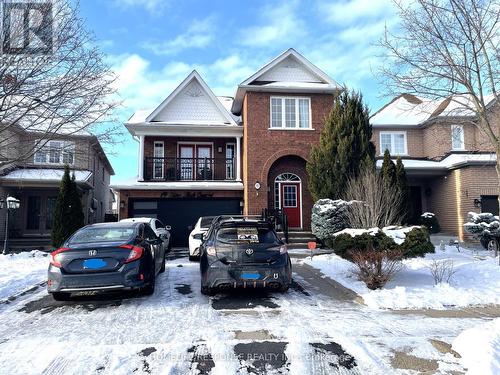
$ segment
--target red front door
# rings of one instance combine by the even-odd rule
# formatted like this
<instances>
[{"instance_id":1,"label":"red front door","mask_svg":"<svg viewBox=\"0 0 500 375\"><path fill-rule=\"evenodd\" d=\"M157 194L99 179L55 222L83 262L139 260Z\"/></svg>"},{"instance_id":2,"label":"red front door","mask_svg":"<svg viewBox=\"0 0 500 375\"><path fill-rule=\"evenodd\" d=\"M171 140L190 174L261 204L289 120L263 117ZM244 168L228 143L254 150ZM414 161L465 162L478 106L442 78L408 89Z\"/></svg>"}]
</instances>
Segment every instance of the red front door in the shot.
<instances>
[{"instance_id":1,"label":"red front door","mask_svg":"<svg viewBox=\"0 0 500 375\"><path fill-rule=\"evenodd\" d=\"M301 213L300 190L300 183L293 183L282 183L280 191L281 197L281 205L288 218L288 223L289 227L301 228Z\"/></svg>"}]
</instances>

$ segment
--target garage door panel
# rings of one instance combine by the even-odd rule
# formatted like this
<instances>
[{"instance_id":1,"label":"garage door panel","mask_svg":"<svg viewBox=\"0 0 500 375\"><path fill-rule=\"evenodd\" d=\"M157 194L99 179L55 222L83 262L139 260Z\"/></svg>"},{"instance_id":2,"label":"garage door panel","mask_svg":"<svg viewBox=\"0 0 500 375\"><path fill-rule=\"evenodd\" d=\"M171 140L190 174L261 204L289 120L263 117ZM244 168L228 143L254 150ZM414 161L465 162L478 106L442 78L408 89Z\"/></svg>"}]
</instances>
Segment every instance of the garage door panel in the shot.
<instances>
[{"instance_id":1,"label":"garage door panel","mask_svg":"<svg viewBox=\"0 0 500 375\"><path fill-rule=\"evenodd\" d=\"M203 199L173 199L151 200L134 200L131 205L132 209L128 216L146 216L150 217L154 215L166 225L170 225L172 228L171 232L172 236L172 246L187 246L189 234L200 216L212 216L228 214L241 214L240 199L229 199L205 198ZM156 205L152 203L156 201Z\"/></svg>"}]
</instances>

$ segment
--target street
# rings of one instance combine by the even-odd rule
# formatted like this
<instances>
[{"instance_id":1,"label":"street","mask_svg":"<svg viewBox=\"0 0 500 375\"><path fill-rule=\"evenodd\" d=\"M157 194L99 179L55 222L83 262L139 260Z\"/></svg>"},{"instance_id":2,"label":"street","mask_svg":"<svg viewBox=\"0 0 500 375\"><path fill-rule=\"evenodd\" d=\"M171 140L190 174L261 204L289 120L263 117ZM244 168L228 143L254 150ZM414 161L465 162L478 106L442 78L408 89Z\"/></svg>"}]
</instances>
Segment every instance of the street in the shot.
<instances>
[{"instance_id":1,"label":"street","mask_svg":"<svg viewBox=\"0 0 500 375\"><path fill-rule=\"evenodd\" d=\"M354 293L327 278L314 268L303 264L300 256L293 257L294 281L292 288L284 294L245 290L209 297L200 294L198 263L189 262L185 250L174 250L165 273L159 275L154 296L140 297L130 293L76 296L71 302L55 302L42 286L0 305L3 323L0 327L0 357L3 373L30 374L210 374L336 374L376 374L403 373L407 370L427 371L431 373L446 373L463 370L453 352L447 345L462 331L490 316L477 317L472 314L436 317L431 314L390 312L370 309L361 304Z\"/></svg>"}]
</instances>

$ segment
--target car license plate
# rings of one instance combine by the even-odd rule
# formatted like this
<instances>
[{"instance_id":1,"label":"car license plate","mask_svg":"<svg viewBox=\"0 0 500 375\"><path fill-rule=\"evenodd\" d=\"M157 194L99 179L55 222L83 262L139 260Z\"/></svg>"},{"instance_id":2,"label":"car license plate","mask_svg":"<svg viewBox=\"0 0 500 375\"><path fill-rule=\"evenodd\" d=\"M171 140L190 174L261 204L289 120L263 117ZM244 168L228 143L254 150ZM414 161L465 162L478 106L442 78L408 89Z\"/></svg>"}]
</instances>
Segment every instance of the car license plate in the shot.
<instances>
[{"instance_id":1,"label":"car license plate","mask_svg":"<svg viewBox=\"0 0 500 375\"><path fill-rule=\"evenodd\" d=\"M83 264L83 268L86 269L99 269L104 267L108 264L102 259L94 258L96 259L90 259L84 260Z\"/></svg>"},{"instance_id":2,"label":"car license plate","mask_svg":"<svg viewBox=\"0 0 500 375\"><path fill-rule=\"evenodd\" d=\"M260 279L260 274L256 272L245 272L241 274L241 278L243 279L250 280L255 280Z\"/></svg>"}]
</instances>

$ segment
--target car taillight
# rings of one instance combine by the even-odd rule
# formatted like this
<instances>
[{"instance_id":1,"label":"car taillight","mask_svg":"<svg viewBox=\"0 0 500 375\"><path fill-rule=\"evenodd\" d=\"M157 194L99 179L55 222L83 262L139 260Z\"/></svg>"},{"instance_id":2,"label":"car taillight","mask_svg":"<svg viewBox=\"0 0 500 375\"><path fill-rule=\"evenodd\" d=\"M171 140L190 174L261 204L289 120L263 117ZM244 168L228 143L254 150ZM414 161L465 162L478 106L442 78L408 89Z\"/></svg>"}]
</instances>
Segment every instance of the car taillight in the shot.
<instances>
[{"instance_id":1,"label":"car taillight","mask_svg":"<svg viewBox=\"0 0 500 375\"><path fill-rule=\"evenodd\" d=\"M136 260L142 257L143 253L144 253L144 249L141 247L130 245L123 245L118 247L122 248L130 250L130 251L129 255L125 261L125 263L128 263Z\"/></svg>"},{"instance_id":2,"label":"car taillight","mask_svg":"<svg viewBox=\"0 0 500 375\"><path fill-rule=\"evenodd\" d=\"M61 264L57 259L58 254L65 251L70 250L69 248L61 247L51 253L51 255L50 264L51 264L56 267L60 268L61 266Z\"/></svg>"},{"instance_id":3,"label":"car taillight","mask_svg":"<svg viewBox=\"0 0 500 375\"><path fill-rule=\"evenodd\" d=\"M284 254L287 253L287 249L288 250L286 245L282 245L281 247L280 245L279 251L280 249L280 254Z\"/></svg>"},{"instance_id":4,"label":"car taillight","mask_svg":"<svg viewBox=\"0 0 500 375\"><path fill-rule=\"evenodd\" d=\"M216 254L216 248L213 246L207 246L206 250L208 255L213 256L217 255Z\"/></svg>"}]
</instances>

